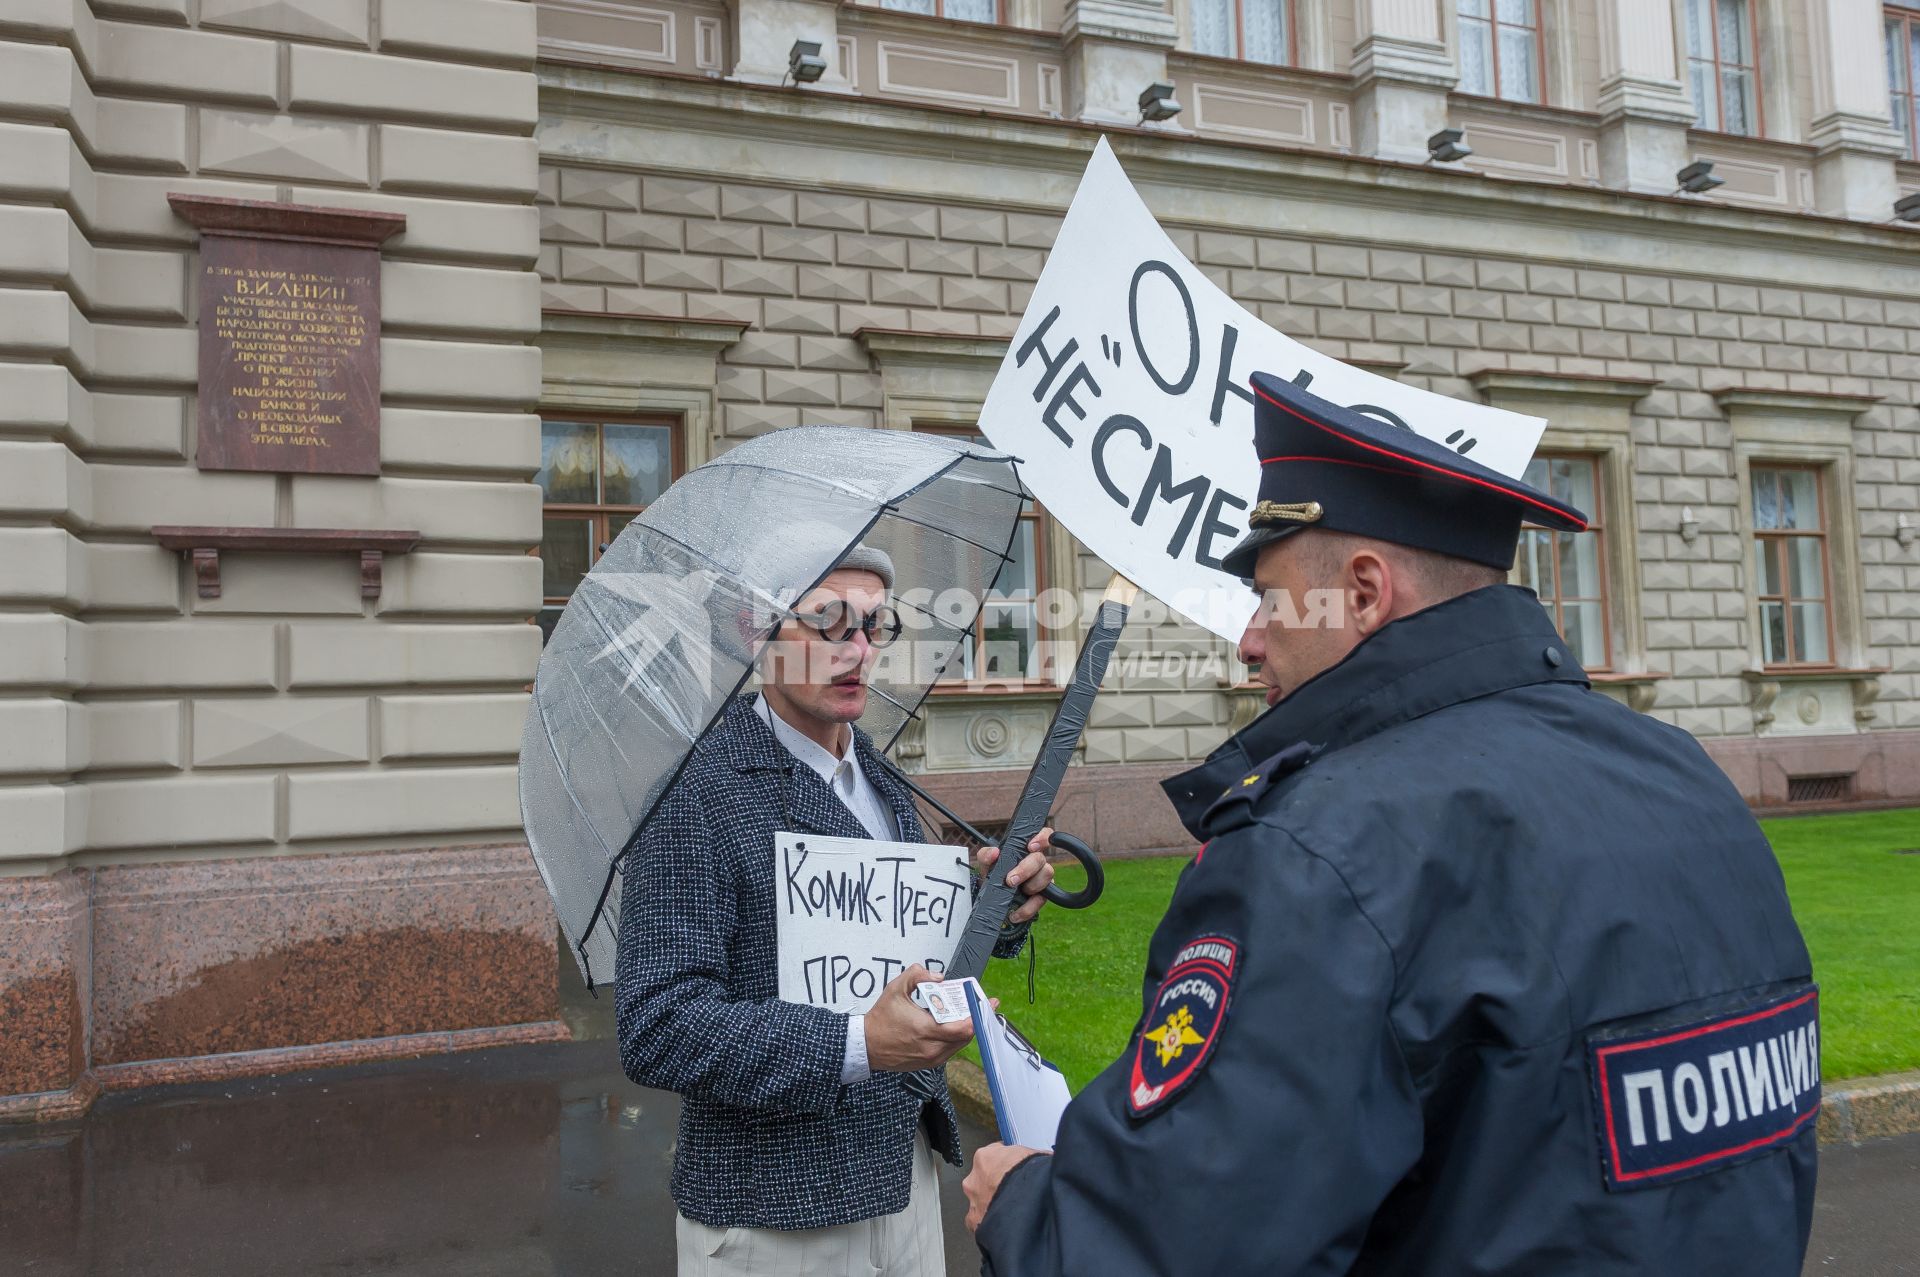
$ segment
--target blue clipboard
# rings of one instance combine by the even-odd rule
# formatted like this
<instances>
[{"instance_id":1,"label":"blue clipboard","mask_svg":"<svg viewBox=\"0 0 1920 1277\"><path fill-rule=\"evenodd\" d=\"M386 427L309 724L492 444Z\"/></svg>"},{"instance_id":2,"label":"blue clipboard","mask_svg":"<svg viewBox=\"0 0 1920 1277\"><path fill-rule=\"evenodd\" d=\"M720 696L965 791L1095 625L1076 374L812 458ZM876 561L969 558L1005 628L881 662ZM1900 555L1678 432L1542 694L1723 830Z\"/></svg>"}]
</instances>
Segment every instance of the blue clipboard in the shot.
<instances>
[{"instance_id":1,"label":"blue clipboard","mask_svg":"<svg viewBox=\"0 0 1920 1277\"><path fill-rule=\"evenodd\" d=\"M1051 1151L1062 1111L1071 1097L1062 1073L989 1004L976 981L968 980L965 987L976 1039L993 1102L1001 1142Z\"/></svg>"}]
</instances>

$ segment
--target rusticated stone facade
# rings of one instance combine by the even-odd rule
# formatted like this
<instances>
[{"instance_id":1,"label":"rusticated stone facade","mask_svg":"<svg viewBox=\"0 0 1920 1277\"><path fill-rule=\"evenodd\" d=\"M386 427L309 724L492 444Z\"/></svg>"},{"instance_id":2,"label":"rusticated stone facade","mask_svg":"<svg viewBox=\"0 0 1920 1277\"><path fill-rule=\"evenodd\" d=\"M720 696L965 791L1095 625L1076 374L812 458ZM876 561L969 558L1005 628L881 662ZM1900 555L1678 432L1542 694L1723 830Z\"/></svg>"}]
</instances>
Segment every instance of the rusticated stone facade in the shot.
<instances>
[{"instance_id":1,"label":"rusticated stone facade","mask_svg":"<svg viewBox=\"0 0 1920 1277\"><path fill-rule=\"evenodd\" d=\"M0 955L0 1115L71 1112L97 1087L176 1075L184 1057L217 1056L227 1071L296 1066L321 1044L385 1038L359 1055L446 1047L450 1031L556 1034L551 917L519 832L513 760L539 633L526 623L539 566L525 554L539 532L534 403L539 383L533 7L518 0L30 1L0 6ZM407 219L382 254L379 478L220 472L196 467L199 238L167 202L170 193L396 213ZM366 598L357 555L223 552L217 598L153 531L166 525L418 531L416 551L386 558L379 597Z\"/></svg>"},{"instance_id":2,"label":"rusticated stone facade","mask_svg":"<svg viewBox=\"0 0 1920 1277\"><path fill-rule=\"evenodd\" d=\"M1791 779L1843 783L1811 795L1869 800L1920 796L1919 556L1900 520L1916 508L1920 309L1905 288L1920 279L1905 232L1600 192L1522 187L1337 157L1266 155L1143 134L1113 140L1176 243L1221 285L1276 327L1325 351L1439 392L1547 416L1546 449L1591 459L1601 484L1608 650L1595 664L1605 690L1706 740L1756 805L1785 805ZM972 420L1095 133L1060 125L957 118L917 106L646 80L605 70L554 66L543 70L542 272L550 324L585 311L725 322L738 337L717 350L709 448L800 421L907 427ZM1151 615L1130 629L1121 655L1177 652L1211 660L1124 667L1098 704L1083 755L1091 773L1113 764L1171 765L1202 756L1257 707L1233 682L1226 644ZM1760 646L1753 581L1752 468L1772 463L1816 466L1827 506L1834 658L1821 669L1769 671ZM1010 696L936 697L923 764L930 772L993 771L978 738L1038 732L1045 713ZM737 139L725 171L699 165L697 139L724 131ZM1076 582L1056 570L1053 583L1098 590L1106 569L1081 557ZM986 820L1018 772L1000 786L969 780ZM1133 846L1182 836L1149 818ZM891 130L887 165L866 152L880 129ZM548 394L567 392L549 369Z\"/></svg>"}]
</instances>

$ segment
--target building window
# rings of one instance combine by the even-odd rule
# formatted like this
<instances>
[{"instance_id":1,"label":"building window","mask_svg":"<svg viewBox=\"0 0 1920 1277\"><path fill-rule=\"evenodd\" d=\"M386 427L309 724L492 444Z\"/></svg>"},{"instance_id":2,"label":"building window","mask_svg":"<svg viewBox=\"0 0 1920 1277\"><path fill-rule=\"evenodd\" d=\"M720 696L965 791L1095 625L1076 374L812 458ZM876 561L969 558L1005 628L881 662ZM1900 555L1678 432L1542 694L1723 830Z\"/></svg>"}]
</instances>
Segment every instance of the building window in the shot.
<instances>
[{"instance_id":1,"label":"building window","mask_svg":"<svg viewBox=\"0 0 1920 1277\"><path fill-rule=\"evenodd\" d=\"M541 466L537 475L544 501L542 538L539 552L543 569L543 606L538 618L545 639L550 637L566 602L587 572L630 521L660 495L678 474L682 461L678 425L670 420L609 420L547 419L542 422Z\"/></svg>"},{"instance_id":2,"label":"building window","mask_svg":"<svg viewBox=\"0 0 1920 1277\"><path fill-rule=\"evenodd\" d=\"M1460 92L1535 104L1544 101L1539 0L1458 0L1458 22L1461 57Z\"/></svg>"},{"instance_id":3,"label":"building window","mask_svg":"<svg viewBox=\"0 0 1920 1277\"><path fill-rule=\"evenodd\" d=\"M1000 0L880 0L880 7L893 10L947 18L962 21L993 24L1001 22Z\"/></svg>"},{"instance_id":4,"label":"building window","mask_svg":"<svg viewBox=\"0 0 1920 1277\"><path fill-rule=\"evenodd\" d=\"M1762 131L1760 112L1753 0L1682 0L1685 5L1689 78L1696 109L1697 128L1757 137Z\"/></svg>"},{"instance_id":5,"label":"building window","mask_svg":"<svg viewBox=\"0 0 1920 1277\"><path fill-rule=\"evenodd\" d=\"M1589 529L1579 533L1528 528L1521 533L1514 575L1516 583L1533 590L1551 616L1575 658L1589 671L1609 671L1612 661L1599 457L1588 455L1536 455L1525 472L1525 482L1589 514Z\"/></svg>"},{"instance_id":6,"label":"building window","mask_svg":"<svg viewBox=\"0 0 1920 1277\"><path fill-rule=\"evenodd\" d=\"M1916 85L1920 85L1920 13L1897 7L1885 10L1886 47L1892 118L1905 139L1905 154L1908 159L1920 159L1920 129L1916 129Z\"/></svg>"},{"instance_id":7,"label":"building window","mask_svg":"<svg viewBox=\"0 0 1920 1277\"><path fill-rule=\"evenodd\" d=\"M1048 588L1046 514L1030 500L1024 506L1008 552L1009 558L983 604L970 647L947 671L946 681L1016 685L1031 681L1045 681L1048 673L1039 660L1044 633L1040 618L1039 596ZM945 435L991 448L992 442L968 428L916 425L918 431Z\"/></svg>"},{"instance_id":8,"label":"building window","mask_svg":"<svg viewBox=\"0 0 1920 1277\"><path fill-rule=\"evenodd\" d=\"M1197 53L1273 65L1292 65L1296 63L1293 13L1290 0L1190 0L1193 51Z\"/></svg>"},{"instance_id":9,"label":"building window","mask_svg":"<svg viewBox=\"0 0 1920 1277\"><path fill-rule=\"evenodd\" d=\"M1827 532L1820 470L1808 467L1756 466L1751 467L1755 566L1763 663L1768 667L1827 666L1833 663Z\"/></svg>"}]
</instances>

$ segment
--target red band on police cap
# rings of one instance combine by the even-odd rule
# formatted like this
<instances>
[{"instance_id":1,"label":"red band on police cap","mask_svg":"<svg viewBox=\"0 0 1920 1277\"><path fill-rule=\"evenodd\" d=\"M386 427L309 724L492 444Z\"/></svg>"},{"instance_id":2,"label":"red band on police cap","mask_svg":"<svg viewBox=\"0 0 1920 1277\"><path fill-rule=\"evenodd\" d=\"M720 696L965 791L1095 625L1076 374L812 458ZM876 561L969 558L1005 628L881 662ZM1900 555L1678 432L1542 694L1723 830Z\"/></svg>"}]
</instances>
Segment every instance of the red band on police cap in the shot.
<instances>
[{"instance_id":1,"label":"red band on police cap","mask_svg":"<svg viewBox=\"0 0 1920 1277\"><path fill-rule=\"evenodd\" d=\"M1586 519L1490 481L1448 470L1433 463L1401 454L1356 438L1272 398L1256 385L1252 388L1263 400L1296 418L1358 448L1392 458L1396 461L1430 471L1444 479L1476 485L1498 493L1513 500L1547 511L1560 519L1576 522L1580 531L1589 529ZM1261 459L1262 465L1280 461L1309 461L1360 466L1392 472L1394 467L1368 466L1364 463L1320 457L1275 457Z\"/></svg>"}]
</instances>

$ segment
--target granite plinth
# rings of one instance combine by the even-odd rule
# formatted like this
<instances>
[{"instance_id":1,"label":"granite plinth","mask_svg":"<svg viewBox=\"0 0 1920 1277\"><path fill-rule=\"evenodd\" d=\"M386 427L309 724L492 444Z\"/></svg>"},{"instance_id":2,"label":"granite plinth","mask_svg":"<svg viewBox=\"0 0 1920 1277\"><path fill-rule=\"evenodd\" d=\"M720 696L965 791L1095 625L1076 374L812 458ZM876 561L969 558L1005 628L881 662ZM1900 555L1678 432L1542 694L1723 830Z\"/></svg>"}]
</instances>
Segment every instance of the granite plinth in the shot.
<instances>
[{"instance_id":1,"label":"granite plinth","mask_svg":"<svg viewBox=\"0 0 1920 1277\"><path fill-rule=\"evenodd\" d=\"M1829 805L1836 808L1909 804L1920 800L1920 732L1871 730L1854 734L1702 739L1701 745L1729 777L1749 805L1764 811L1788 810L1789 779L1804 776L1850 775L1852 779L1849 799ZM1793 803L1791 810L1807 810L1807 806Z\"/></svg>"},{"instance_id":2,"label":"granite plinth","mask_svg":"<svg viewBox=\"0 0 1920 1277\"><path fill-rule=\"evenodd\" d=\"M1069 768L1054 808L1055 826L1082 839L1099 854L1119 854L1192 850L1196 841L1183 829L1159 784L1163 779L1185 769L1187 765L1099 765ZM989 832L1002 828L1011 815L1027 776L1025 768L961 773L924 773L913 778L965 819Z\"/></svg>"},{"instance_id":3,"label":"granite plinth","mask_svg":"<svg viewBox=\"0 0 1920 1277\"><path fill-rule=\"evenodd\" d=\"M1819 1122L1820 1140L1824 1143L1857 1143L1920 1132L1920 1071L1832 1083L1825 1090Z\"/></svg>"},{"instance_id":4,"label":"granite plinth","mask_svg":"<svg viewBox=\"0 0 1920 1277\"><path fill-rule=\"evenodd\" d=\"M89 981L87 957L88 910L86 882L82 874L70 871L46 877L0 878L0 1026L0 1096L64 1091L80 1077L86 1066L87 996Z\"/></svg>"},{"instance_id":5,"label":"granite plinth","mask_svg":"<svg viewBox=\"0 0 1920 1277\"><path fill-rule=\"evenodd\" d=\"M546 895L524 845L121 866L94 871L94 953L93 1062L101 1066L554 1021L557 1011L554 929Z\"/></svg>"}]
</instances>

